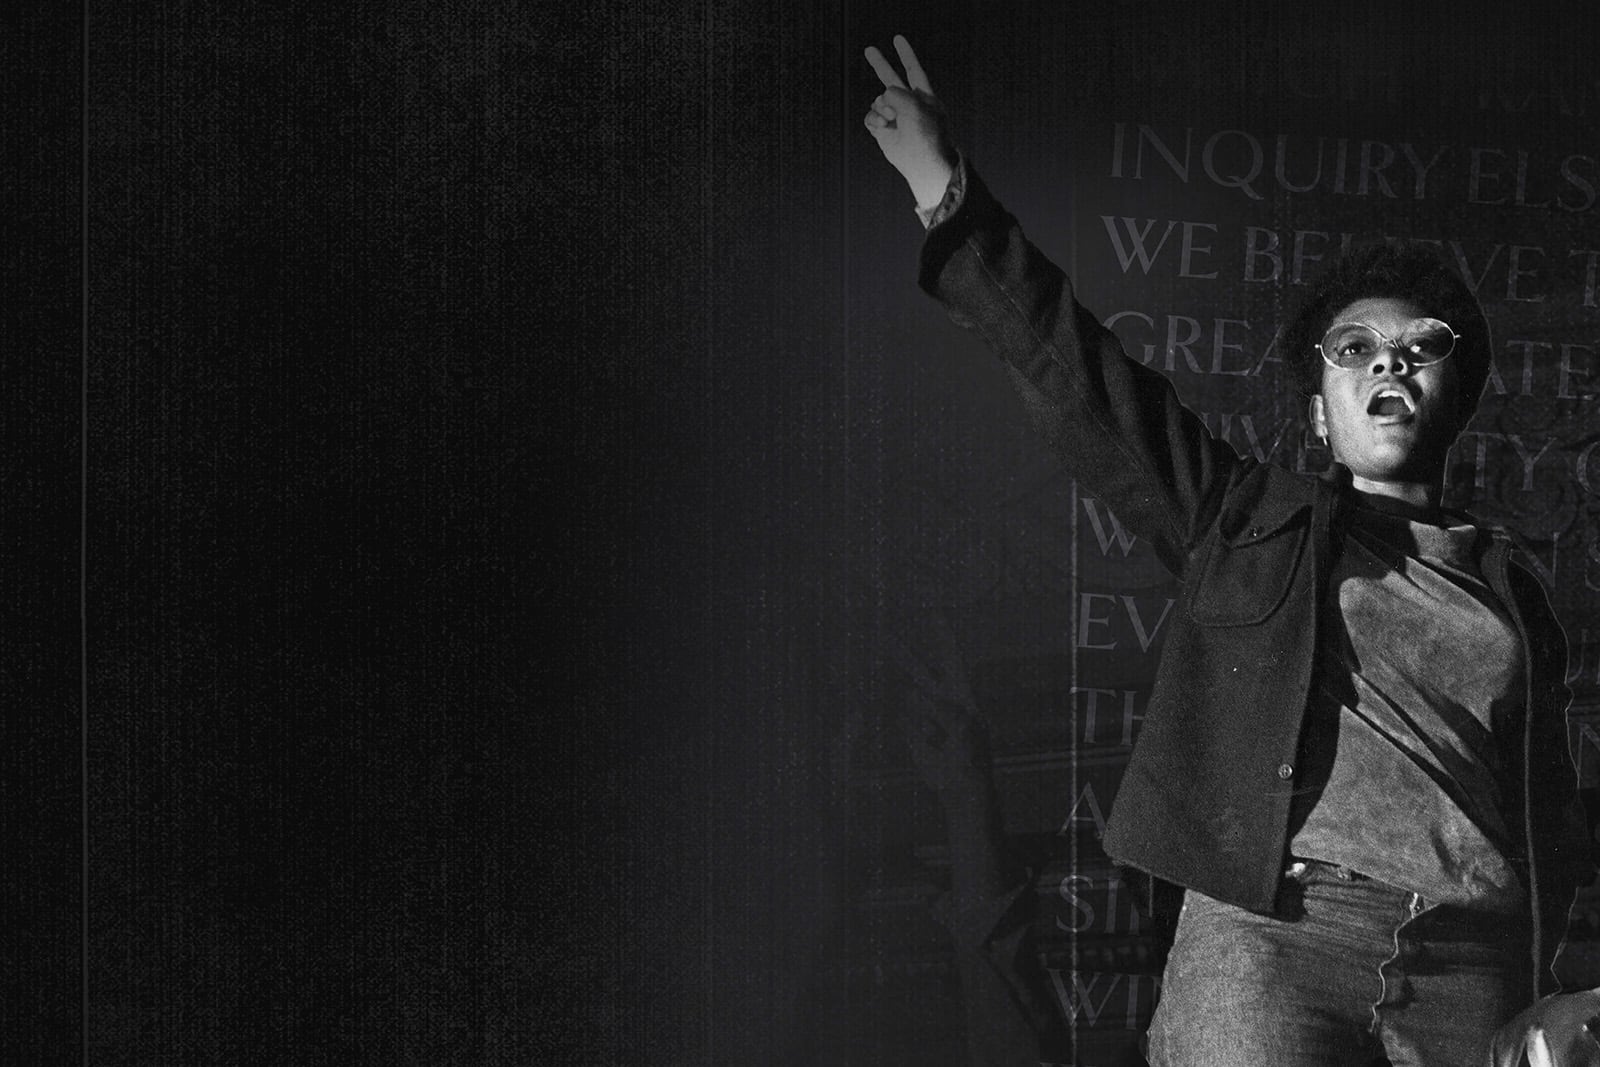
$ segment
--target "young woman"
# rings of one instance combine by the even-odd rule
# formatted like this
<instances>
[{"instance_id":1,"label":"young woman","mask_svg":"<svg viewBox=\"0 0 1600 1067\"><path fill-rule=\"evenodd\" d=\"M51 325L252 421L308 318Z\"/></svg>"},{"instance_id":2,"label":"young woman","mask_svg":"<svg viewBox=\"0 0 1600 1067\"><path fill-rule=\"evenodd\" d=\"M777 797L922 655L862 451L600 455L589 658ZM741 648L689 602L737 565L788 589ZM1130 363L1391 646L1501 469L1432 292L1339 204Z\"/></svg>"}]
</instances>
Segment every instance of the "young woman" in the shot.
<instances>
[{"instance_id":1,"label":"young woman","mask_svg":"<svg viewBox=\"0 0 1600 1067\"><path fill-rule=\"evenodd\" d=\"M1182 406L1166 378L1125 357L1116 338L1075 301L1070 281L1035 249L954 147L927 77L906 39L896 37L904 80L875 47L865 54L885 87L863 120L885 156L906 179L928 231L919 262L919 284L1010 364L1028 408L1071 472L1151 546L1183 584L1140 738L1121 784L1103 844L1112 857L1186 889L1148 1049L1156 1067L1361 1067L1384 1056L1397 1067L1600 1065L1600 991L1545 996L1575 890L1595 875L1567 742L1564 637L1532 572L1519 563L1509 537L1440 507L1447 451L1474 410L1490 364L1489 330L1472 292L1429 251L1385 245L1362 249L1327 272L1282 334L1284 357L1296 366L1311 425L1334 455L1330 472L1316 479L1240 458Z\"/></svg>"}]
</instances>

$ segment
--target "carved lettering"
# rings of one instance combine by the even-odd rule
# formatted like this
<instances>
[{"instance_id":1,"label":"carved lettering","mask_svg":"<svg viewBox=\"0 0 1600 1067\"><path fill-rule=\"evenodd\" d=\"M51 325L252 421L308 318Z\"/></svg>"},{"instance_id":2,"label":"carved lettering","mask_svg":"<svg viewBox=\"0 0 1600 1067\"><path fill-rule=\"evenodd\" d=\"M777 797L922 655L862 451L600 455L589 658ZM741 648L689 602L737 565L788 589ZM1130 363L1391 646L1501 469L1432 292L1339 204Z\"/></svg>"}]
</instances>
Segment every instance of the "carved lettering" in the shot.
<instances>
[{"instance_id":1,"label":"carved lettering","mask_svg":"<svg viewBox=\"0 0 1600 1067\"><path fill-rule=\"evenodd\" d=\"M1055 919L1056 928L1071 933L1139 934L1147 920L1137 905L1134 892L1123 892L1122 875L1113 869L1107 873L1093 877L1081 874L1070 874L1063 877L1057 888L1058 897L1074 910L1071 915L1063 916L1058 914Z\"/></svg>"},{"instance_id":2,"label":"carved lettering","mask_svg":"<svg viewBox=\"0 0 1600 1067\"><path fill-rule=\"evenodd\" d=\"M1150 233L1159 220L1145 219L1141 228L1135 219L1124 217L1101 216L1124 274L1137 258L1142 271L1147 275L1177 222L1168 220L1153 249L1147 246ZM1119 221L1129 241L1125 247L1117 225Z\"/></svg>"},{"instance_id":3,"label":"carved lettering","mask_svg":"<svg viewBox=\"0 0 1600 1067\"><path fill-rule=\"evenodd\" d=\"M1276 253L1281 243L1278 236L1273 230L1255 226L1248 226L1246 231L1245 263L1243 280L1247 282L1274 282L1278 280L1283 268L1282 258ZM1254 264L1260 258L1266 258L1270 263L1270 273L1259 275Z\"/></svg>"},{"instance_id":4,"label":"carved lettering","mask_svg":"<svg viewBox=\"0 0 1600 1067\"><path fill-rule=\"evenodd\" d=\"M1100 697L1115 700L1120 695L1121 701L1120 714L1115 719L1121 730L1116 743L1124 747L1130 747L1135 740L1138 724L1142 723L1144 715L1138 702L1145 695L1143 690L1129 689L1122 690L1085 686L1073 686L1069 691L1070 696L1084 698L1074 703L1079 705L1076 713L1082 725L1081 739L1084 744L1092 745L1102 743L1099 728L1102 723Z\"/></svg>"},{"instance_id":5,"label":"carved lettering","mask_svg":"<svg viewBox=\"0 0 1600 1067\"><path fill-rule=\"evenodd\" d=\"M1105 508L1105 521L1103 521L1096 500L1090 497L1082 497L1082 503L1100 547L1103 556L1109 555L1113 540L1120 546L1122 556L1126 558L1136 542L1136 536L1128 532L1111 509Z\"/></svg>"},{"instance_id":6,"label":"carved lettering","mask_svg":"<svg viewBox=\"0 0 1600 1067\"><path fill-rule=\"evenodd\" d=\"M1578 249L1569 250L1568 257L1585 256L1582 306L1592 308L1597 307L1596 294L1597 261L1600 261L1600 250Z\"/></svg>"},{"instance_id":7,"label":"carved lettering","mask_svg":"<svg viewBox=\"0 0 1600 1067\"><path fill-rule=\"evenodd\" d=\"M1596 160L1588 156L1574 154L1565 158L1560 167L1560 176L1576 189L1581 190L1582 198L1571 202L1563 197L1558 197L1557 205L1564 210L1575 213L1587 211L1595 202L1599 193L1593 180L1577 172L1580 161L1588 165L1586 169L1592 174L1597 166Z\"/></svg>"},{"instance_id":8,"label":"carved lettering","mask_svg":"<svg viewBox=\"0 0 1600 1067\"><path fill-rule=\"evenodd\" d=\"M1498 149L1475 147L1469 151L1470 161L1467 198L1470 203L1475 203L1492 205L1505 203L1506 199L1503 195L1496 199L1486 199L1481 195L1483 191L1482 187L1485 181L1499 181L1499 173L1485 169L1485 158L1491 154L1504 159L1504 153Z\"/></svg>"},{"instance_id":9,"label":"carved lettering","mask_svg":"<svg viewBox=\"0 0 1600 1067\"><path fill-rule=\"evenodd\" d=\"M1103 836L1106 824L1104 812L1094 790L1092 782L1084 782L1057 835L1071 835L1077 824L1087 822L1092 826L1096 837Z\"/></svg>"},{"instance_id":10,"label":"carved lettering","mask_svg":"<svg viewBox=\"0 0 1600 1067\"><path fill-rule=\"evenodd\" d=\"M1568 343L1561 343L1560 348L1560 359L1558 365L1556 397L1563 399L1588 399L1591 395L1583 391L1575 393L1571 391L1572 379L1576 377L1585 378L1590 376L1589 368L1574 368L1571 362L1575 353L1592 354L1595 350L1594 346Z\"/></svg>"},{"instance_id":11,"label":"carved lettering","mask_svg":"<svg viewBox=\"0 0 1600 1067\"><path fill-rule=\"evenodd\" d=\"M1534 268L1521 266L1521 258L1524 253L1532 253L1540 256L1544 255L1543 247L1514 245L1510 249L1506 295L1508 301L1535 302L1542 302L1546 295L1527 296L1519 295L1518 288L1519 277L1535 277L1537 272Z\"/></svg>"},{"instance_id":12,"label":"carved lettering","mask_svg":"<svg viewBox=\"0 0 1600 1067\"><path fill-rule=\"evenodd\" d=\"M1114 1027L1128 1030L1143 1029L1153 1008L1160 985L1159 976L1138 974L1088 973L1047 967L1058 1006L1067 1025L1073 1029L1095 1027L1107 1029ZM1119 1013L1106 1013L1114 1003L1123 1010Z\"/></svg>"},{"instance_id":13,"label":"carved lettering","mask_svg":"<svg viewBox=\"0 0 1600 1067\"><path fill-rule=\"evenodd\" d=\"M1403 154L1412 167L1415 180L1413 199L1420 200L1424 199L1428 173L1446 153L1446 147L1441 146L1426 163L1422 162L1413 145L1408 142L1401 142L1400 147Z\"/></svg>"}]
</instances>

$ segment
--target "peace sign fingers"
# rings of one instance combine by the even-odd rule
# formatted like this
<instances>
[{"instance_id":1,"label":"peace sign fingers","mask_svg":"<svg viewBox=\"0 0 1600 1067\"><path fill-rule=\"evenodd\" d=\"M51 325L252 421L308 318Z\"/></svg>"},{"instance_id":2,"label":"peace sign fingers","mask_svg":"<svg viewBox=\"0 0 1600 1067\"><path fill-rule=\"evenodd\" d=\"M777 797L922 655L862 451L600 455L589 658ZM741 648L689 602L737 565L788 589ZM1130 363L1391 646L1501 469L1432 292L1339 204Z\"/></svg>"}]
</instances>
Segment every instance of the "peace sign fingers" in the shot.
<instances>
[{"instance_id":1,"label":"peace sign fingers","mask_svg":"<svg viewBox=\"0 0 1600 1067\"><path fill-rule=\"evenodd\" d=\"M906 78L911 90L927 93L930 97L934 94L928 78L908 40L902 35L896 35L893 42L906 72Z\"/></svg>"},{"instance_id":2,"label":"peace sign fingers","mask_svg":"<svg viewBox=\"0 0 1600 1067\"><path fill-rule=\"evenodd\" d=\"M865 57L886 89L898 88L934 96L931 84L926 73L908 40L902 35L896 35L893 40L896 51L905 69L905 80L901 78L892 65L876 46L870 46L865 49Z\"/></svg>"},{"instance_id":3,"label":"peace sign fingers","mask_svg":"<svg viewBox=\"0 0 1600 1067\"><path fill-rule=\"evenodd\" d=\"M865 50L865 57L886 89L897 88L903 89L908 88L896 72L893 67L876 46L868 46ZM897 48L903 38L896 37Z\"/></svg>"}]
</instances>

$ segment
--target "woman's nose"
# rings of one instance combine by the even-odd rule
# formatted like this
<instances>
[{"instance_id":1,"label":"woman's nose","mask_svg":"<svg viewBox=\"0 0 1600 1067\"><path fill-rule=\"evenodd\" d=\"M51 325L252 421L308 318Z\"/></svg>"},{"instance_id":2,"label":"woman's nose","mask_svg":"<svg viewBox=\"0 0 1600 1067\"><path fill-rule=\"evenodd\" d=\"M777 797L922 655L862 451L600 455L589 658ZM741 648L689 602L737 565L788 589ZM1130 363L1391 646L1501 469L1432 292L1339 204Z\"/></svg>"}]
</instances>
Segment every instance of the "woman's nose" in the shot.
<instances>
[{"instance_id":1,"label":"woman's nose","mask_svg":"<svg viewBox=\"0 0 1600 1067\"><path fill-rule=\"evenodd\" d=\"M1398 343L1389 342L1380 346L1372 362L1370 369L1373 376L1381 376L1385 374L1400 375L1406 374L1410 369L1410 365L1406 357L1406 353Z\"/></svg>"}]
</instances>

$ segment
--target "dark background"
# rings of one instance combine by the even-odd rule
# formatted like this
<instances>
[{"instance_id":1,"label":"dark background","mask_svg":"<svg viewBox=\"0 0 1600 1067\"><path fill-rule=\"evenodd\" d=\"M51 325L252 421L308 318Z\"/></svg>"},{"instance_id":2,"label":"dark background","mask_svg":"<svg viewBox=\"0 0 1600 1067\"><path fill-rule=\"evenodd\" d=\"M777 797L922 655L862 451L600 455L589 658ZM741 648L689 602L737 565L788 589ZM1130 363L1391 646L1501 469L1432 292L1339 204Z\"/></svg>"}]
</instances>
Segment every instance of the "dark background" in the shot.
<instances>
[{"instance_id":1,"label":"dark background","mask_svg":"<svg viewBox=\"0 0 1600 1067\"><path fill-rule=\"evenodd\" d=\"M1052 175L1081 173L1061 128L1241 115L1295 129L1411 122L1441 141L1575 145L1599 111L1587 22L1467 11L1410 23L1119 3L1079 12L972 6L360 4L263 9L170 4L31 8L15 19L5 68L40 124L7 152L14 245L9 392L31 445L7 471L11 607L8 826L19 838L7 1062L187 1063L888 1062L941 1007L857 996L848 975L895 963L892 939L861 939L851 916L901 829L937 818L925 793L891 819L872 773L886 691L874 638L898 613L905 562L933 558L942 589L981 569L995 537L970 524L954 543L934 533L951 513L972 514L996 478L1047 484L1060 475L1016 422L1002 377L912 287L918 229L903 189L858 123L877 88L859 50L906 31L1000 194L1066 259L1075 215ZM1367 62L1399 79L1401 97L1286 101L1272 55L1326 39L1329 70ZM1469 72L1513 88L1553 68L1584 89L1585 116L1463 108L1417 89ZM972 595L987 606L965 635L981 657L1050 643L1061 620ZM926 484L950 484L953 502L918 513ZM1562 425L1594 433L1593 406L1575 405ZM1592 241L1594 213L1557 222ZM1161 215L1158 193L1126 211ZM1574 519L1577 558L1594 543Z\"/></svg>"}]
</instances>

